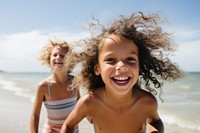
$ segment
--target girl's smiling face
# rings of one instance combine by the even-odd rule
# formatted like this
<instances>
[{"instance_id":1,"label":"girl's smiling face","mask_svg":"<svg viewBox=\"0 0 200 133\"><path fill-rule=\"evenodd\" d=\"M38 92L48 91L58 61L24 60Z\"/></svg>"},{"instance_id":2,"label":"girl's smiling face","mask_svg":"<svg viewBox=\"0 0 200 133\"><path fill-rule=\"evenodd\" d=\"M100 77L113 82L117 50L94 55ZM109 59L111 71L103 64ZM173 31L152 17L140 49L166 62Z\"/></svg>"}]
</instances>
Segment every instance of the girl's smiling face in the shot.
<instances>
[{"instance_id":1,"label":"girl's smiling face","mask_svg":"<svg viewBox=\"0 0 200 133\"><path fill-rule=\"evenodd\" d=\"M94 70L96 75L101 75L103 81L104 81L106 89L114 94L120 95L124 95L128 93L129 92L131 92L133 87L137 81L139 73L138 47L130 40L123 38L121 38L115 35L111 35L106 38L103 41L100 45L99 49L98 62L95 67Z\"/></svg>"},{"instance_id":2,"label":"girl's smiling face","mask_svg":"<svg viewBox=\"0 0 200 133\"><path fill-rule=\"evenodd\" d=\"M55 70L56 69L65 67L64 66L64 58L67 52L68 52L67 48L63 48L59 46L57 46L53 48L52 51L50 58L50 60L51 68Z\"/></svg>"}]
</instances>

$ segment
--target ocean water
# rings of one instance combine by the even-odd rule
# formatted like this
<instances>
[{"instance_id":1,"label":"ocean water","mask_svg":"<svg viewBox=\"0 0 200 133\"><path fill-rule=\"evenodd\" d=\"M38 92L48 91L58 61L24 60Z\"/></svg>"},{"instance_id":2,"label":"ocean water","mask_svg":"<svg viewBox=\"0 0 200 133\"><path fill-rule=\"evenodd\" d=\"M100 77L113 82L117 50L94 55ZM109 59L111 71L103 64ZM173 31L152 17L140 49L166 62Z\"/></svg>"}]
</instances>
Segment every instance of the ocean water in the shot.
<instances>
[{"instance_id":1,"label":"ocean water","mask_svg":"<svg viewBox=\"0 0 200 133\"><path fill-rule=\"evenodd\" d=\"M158 98L159 106L159 113L165 125L165 132L168 133L199 133L200 131L200 72L192 72L190 73L186 73L186 76L182 79L175 82L169 83L164 84L162 98L164 99L164 103L161 103L159 99ZM8 90L17 95L20 96L28 98L29 100L33 102L36 91L37 86L39 82L43 79L44 79L50 75L51 74L47 72L33 73L29 73L25 72L27 73L0 73L0 89Z\"/></svg>"},{"instance_id":2,"label":"ocean water","mask_svg":"<svg viewBox=\"0 0 200 133\"><path fill-rule=\"evenodd\" d=\"M17 95L20 96L25 97L32 101L33 102L35 95L37 86L40 81L46 78L51 74L47 72L30 72L18 73L20 72L12 73L14 72L10 73L6 72L8 73L0 73L0 82L1 88L7 90L11 91Z\"/></svg>"},{"instance_id":3,"label":"ocean water","mask_svg":"<svg viewBox=\"0 0 200 133\"><path fill-rule=\"evenodd\" d=\"M185 77L182 79L175 82L169 83L166 84L163 88L163 93L164 103L159 103L159 110L163 121L167 124L175 127L179 127L183 129L188 129L188 131L186 131L182 130L182 133L185 132L196 133L200 133L200 72L192 72L190 73L186 73Z\"/></svg>"}]
</instances>

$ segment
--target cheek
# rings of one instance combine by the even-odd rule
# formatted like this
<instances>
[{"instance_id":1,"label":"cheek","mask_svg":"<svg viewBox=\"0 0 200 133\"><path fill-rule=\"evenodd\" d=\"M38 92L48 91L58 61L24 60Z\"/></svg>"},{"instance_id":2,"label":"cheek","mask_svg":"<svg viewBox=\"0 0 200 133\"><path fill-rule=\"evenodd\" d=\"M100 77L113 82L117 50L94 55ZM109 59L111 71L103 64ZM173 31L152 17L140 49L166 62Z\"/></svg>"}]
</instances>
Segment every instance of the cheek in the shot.
<instances>
[{"instance_id":1,"label":"cheek","mask_svg":"<svg viewBox=\"0 0 200 133\"><path fill-rule=\"evenodd\" d=\"M53 60L52 57L49 61L51 65L53 61Z\"/></svg>"},{"instance_id":2,"label":"cheek","mask_svg":"<svg viewBox=\"0 0 200 133\"><path fill-rule=\"evenodd\" d=\"M100 74L105 77L109 77L112 73L113 69L114 68L109 66L109 65L105 65L101 67L101 69Z\"/></svg>"},{"instance_id":3,"label":"cheek","mask_svg":"<svg viewBox=\"0 0 200 133\"><path fill-rule=\"evenodd\" d=\"M138 65L134 65L133 67L132 65L132 70L135 76L138 77L139 75L139 66Z\"/></svg>"},{"instance_id":4,"label":"cheek","mask_svg":"<svg viewBox=\"0 0 200 133\"><path fill-rule=\"evenodd\" d=\"M54 57L51 57L49 60L49 64L52 65L53 65Z\"/></svg>"}]
</instances>

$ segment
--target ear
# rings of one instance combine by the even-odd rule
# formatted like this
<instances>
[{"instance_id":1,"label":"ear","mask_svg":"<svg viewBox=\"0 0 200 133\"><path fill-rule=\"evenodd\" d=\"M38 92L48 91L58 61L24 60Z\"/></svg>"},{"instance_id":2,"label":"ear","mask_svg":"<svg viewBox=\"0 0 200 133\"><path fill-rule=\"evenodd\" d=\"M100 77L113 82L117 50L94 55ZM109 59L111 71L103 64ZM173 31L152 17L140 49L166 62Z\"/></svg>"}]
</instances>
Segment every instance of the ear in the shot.
<instances>
[{"instance_id":1,"label":"ear","mask_svg":"<svg viewBox=\"0 0 200 133\"><path fill-rule=\"evenodd\" d=\"M100 69L98 64L97 63L94 67L94 72L96 75L100 75Z\"/></svg>"}]
</instances>

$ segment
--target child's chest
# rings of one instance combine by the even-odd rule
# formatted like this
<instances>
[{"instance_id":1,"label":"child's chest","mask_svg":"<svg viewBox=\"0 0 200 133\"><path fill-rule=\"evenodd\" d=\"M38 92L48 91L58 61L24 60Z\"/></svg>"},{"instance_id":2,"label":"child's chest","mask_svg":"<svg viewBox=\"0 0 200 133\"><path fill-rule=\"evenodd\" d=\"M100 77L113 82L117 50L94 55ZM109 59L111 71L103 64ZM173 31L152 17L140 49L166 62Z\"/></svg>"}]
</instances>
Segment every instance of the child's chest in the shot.
<instances>
[{"instance_id":1,"label":"child's chest","mask_svg":"<svg viewBox=\"0 0 200 133\"><path fill-rule=\"evenodd\" d=\"M75 95L74 91L70 91L68 90L68 86L64 84L65 85L51 84L47 87L48 89L46 91L46 95L50 98L56 99L65 98L69 98L74 96Z\"/></svg>"},{"instance_id":2,"label":"child's chest","mask_svg":"<svg viewBox=\"0 0 200 133\"><path fill-rule=\"evenodd\" d=\"M94 123L96 126L96 130L99 130L99 132L104 133L109 133L113 132L118 133L139 133L146 122L147 117L145 113L145 111L137 110L138 109L122 110L113 110L106 108L101 108L103 109L99 109L95 114L94 119Z\"/></svg>"}]
</instances>

